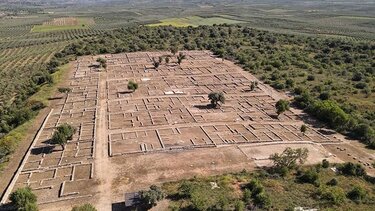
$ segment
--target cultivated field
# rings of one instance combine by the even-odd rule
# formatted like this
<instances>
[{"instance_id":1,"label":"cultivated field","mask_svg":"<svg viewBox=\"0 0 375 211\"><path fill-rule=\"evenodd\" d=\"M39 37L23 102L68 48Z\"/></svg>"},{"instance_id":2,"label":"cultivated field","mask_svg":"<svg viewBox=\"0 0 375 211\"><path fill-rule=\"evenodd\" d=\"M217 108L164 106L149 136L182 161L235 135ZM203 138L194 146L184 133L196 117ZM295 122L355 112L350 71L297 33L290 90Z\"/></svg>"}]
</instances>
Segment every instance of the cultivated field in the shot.
<instances>
[{"instance_id":1,"label":"cultivated field","mask_svg":"<svg viewBox=\"0 0 375 211\"><path fill-rule=\"evenodd\" d=\"M303 123L300 111L293 109L276 118L276 110L274 106L277 100L286 97L260 82L254 91L249 90L251 82L257 79L232 63L215 58L209 51L185 51L186 58L180 66L176 62L176 58L168 52L142 52L100 56L106 59L108 66L106 70L90 67L99 56L89 56L81 57L73 64L74 70L69 79L71 93L59 96L63 98L52 109L35 140L20 171L9 188L8 193L16 188L29 185L38 196L38 202L41 210L65 210L75 204L91 202L100 210L111 210L112 203L123 202L124 193L139 190L153 184L201 175L205 175L253 169L257 166L269 165L268 156L272 153L279 152L286 147L307 147L310 152L309 163L319 162L324 158L334 162L346 160L368 163L375 157L345 140L340 135L309 126L306 133L302 134L299 129ZM59 146L54 147L48 144L55 127L63 123L73 124L78 131L63 151ZM225 94L226 103L216 109L208 107L207 94L213 91L220 91ZM152 65L152 59L167 55L171 56L171 62L167 64L163 63L156 70ZM127 90L127 84L130 79L139 83L139 89L134 92Z\"/></svg>"},{"instance_id":2,"label":"cultivated field","mask_svg":"<svg viewBox=\"0 0 375 211\"><path fill-rule=\"evenodd\" d=\"M31 32L47 32L59 30L65 30L82 29L86 29L90 28L90 26L95 24L94 20L91 18L83 18L67 17L65 18L55 18L52 20L45 22L41 25L35 25L31 30Z\"/></svg>"},{"instance_id":3,"label":"cultivated field","mask_svg":"<svg viewBox=\"0 0 375 211\"><path fill-rule=\"evenodd\" d=\"M233 24L246 23L243 21L235 20L227 18L219 17L207 17L207 18L196 16L188 16L190 17L180 18L173 18L163 19L159 21L161 23L151 24L147 25L150 26L169 26L169 25L177 27L186 27L191 26L196 27L202 25L226 24Z\"/></svg>"}]
</instances>

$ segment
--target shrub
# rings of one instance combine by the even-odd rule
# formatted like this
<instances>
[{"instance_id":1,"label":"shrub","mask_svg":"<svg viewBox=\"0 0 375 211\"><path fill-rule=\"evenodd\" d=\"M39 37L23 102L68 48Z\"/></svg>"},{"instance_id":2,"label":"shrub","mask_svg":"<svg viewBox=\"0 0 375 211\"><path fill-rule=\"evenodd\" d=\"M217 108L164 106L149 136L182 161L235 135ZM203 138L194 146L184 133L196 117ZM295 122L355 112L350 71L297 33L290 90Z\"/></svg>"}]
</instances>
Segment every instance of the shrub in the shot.
<instances>
[{"instance_id":1,"label":"shrub","mask_svg":"<svg viewBox=\"0 0 375 211\"><path fill-rule=\"evenodd\" d=\"M208 99L209 99L211 104L213 107L217 107L219 105L219 101L221 103L225 103L225 100L224 93L220 92L212 92L208 94Z\"/></svg>"},{"instance_id":2,"label":"shrub","mask_svg":"<svg viewBox=\"0 0 375 211\"><path fill-rule=\"evenodd\" d=\"M360 83L355 84L355 88L360 89L364 89L369 86L367 84L363 82L358 82Z\"/></svg>"},{"instance_id":3,"label":"shrub","mask_svg":"<svg viewBox=\"0 0 375 211\"><path fill-rule=\"evenodd\" d=\"M254 204L263 208L266 208L270 206L271 205L271 201L269 197L265 192L262 192L260 193L256 195L255 194L254 200Z\"/></svg>"},{"instance_id":4,"label":"shrub","mask_svg":"<svg viewBox=\"0 0 375 211\"><path fill-rule=\"evenodd\" d=\"M58 90L60 93L68 93L72 91L72 89L67 87L59 87Z\"/></svg>"},{"instance_id":5,"label":"shrub","mask_svg":"<svg viewBox=\"0 0 375 211\"><path fill-rule=\"evenodd\" d=\"M314 81L315 80L315 76L313 75L308 75L307 78L308 81Z\"/></svg>"},{"instance_id":6,"label":"shrub","mask_svg":"<svg viewBox=\"0 0 375 211\"><path fill-rule=\"evenodd\" d=\"M329 99L331 95L330 92L323 92L319 95L319 99L324 100L328 100Z\"/></svg>"},{"instance_id":7,"label":"shrub","mask_svg":"<svg viewBox=\"0 0 375 211\"><path fill-rule=\"evenodd\" d=\"M330 100L326 100L324 101L316 101L311 105L309 106L308 111L310 112L319 119L327 123L331 127L337 129L342 129L346 127L348 122L349 122L349 115L342 110L337 104L336 102Z\"/></svg>"},{"instance_id":8,"label":"shrub","mask_svg":"<svg viewBox=\"0 0 375 211\"><path fill-rule=\"evenodd\" d=\"M301 87L297 87L295 88L294 89L294 93L298 95L301 95L305 90Z\"/></svg>"},{"instance_id":9,"label":"shrub","mask_svg":"<svg viewBox=\"0 0 375 211\"><path fill-rule=\"evenodd\" d=\"M318 194L320 195L321 199L326 201L337 205L344 202L345 200L345 194L342 188L338 187L328 187L320 189Z\"/></svg>"},{"instance_id":10,"label":"shrub","mask_svg":"<svg viewBox=\"0 0 375 211\"><path fill-rule=\"evenodd\" d=\"M324 168L328 168L330 164L328 160L324 159L322 161L322 167Z\"/></svg>"},{"instance_id":11,"label":"shrub","mask_svg":"<svg viewBox=\"0 0 375 211\"><path fill-rule=\"evenodd\" d=\"M319 178L319 177L318 173L314 170L310 169L311 170L308 170L301 175L297 177L297 180L302 183L306 183L315 184Z\"/></svg>"},{"instance_id":12,"label":"shrub","mask_svg":"<svg viewBox=\"0 0 375 211\"><path fill-rule=\"evenodd\" d=\"M37 198L36 196L32 191L30 187L25 187L27 188L18 188L15 192L11 193L10 198L11 204L15 206L17 209L18 210L37 210L36 203L37 202Z\"/></svg>"},{"instance_id":13,"label":"shrub","mask_svg":"<svg viewBox=\"0 0 375 211\"><path fill-rule=\"evenodd\" d=\"M165 195L161 189L161 188L155 185L151 185L153 186L150 186L150 190L146 191L141 191L139 192L140 198L140 202L145 205L148 205L155 206L157 202L163 199L164 199Z\"/></svg>"},{"instance_id":14,"label":"shrub","mask_svg":"<svg viewBox=\"0 0 375 211\"><path fill-rule=\"evenodd\" d=\"M131 80L128 82L127 89L128 87L128 89L133 91L134 92L137 88L138 90L138 84L135 82Z\"/></svg>"},{"instance_id":15,"label":"shrub","mask_svg":"<svg viewBox=\"0 0 375 211\"><path fill-rule=\"evenodd\" d=\"M250 204L251 202L252 194L251 192L247 187L244 191L243 196L243 200L244 200L246 204Z\"/></svg>"},{"instance_id":16,"label":"shrub","mask_svg":"<svg viewBox=\"0 0 375 211\"><path fill-rule=\"evenodd\" d=\"M347 197L352 200L358 202L363 201L361 200L365 199L366 195L367 194L365 189L359 186L355 186L349 193L348 191Z\"/></svg>"},{"instance_id":17,"label":"shrub","mask_svg":"<svg viewBox=\"0 0 375 211\"><path fill-rule=\"evenodd\" d=\"M245 205L243 201L239 200L237 200L234 205L234 207L235 211L244 211L245 209Z\"/></svg>"},{"instance_id":18,"label":"shrub","mask_svg":"<svg viewBox=\"0 0 375 211\"><path fill-rule=\"evenodd\" d=\"M83 204L85 205L77 206L73 207L72 210L73 211L97 211L97 210L93 205L89 204Z\"/></svg>"},{"instance_id":19,"label":"shrub","mask_svg":"<svg viewBox=\"0 0 375 211\"><path fill-rule=\"evenodd\" d=\"M335 186L339 183L338 182L336 178L332 178L331 180L326 183L327 185L331 186Z\"/></svg>"},{"instance_id":20,"label":"shrub","mask_svg":"<svg viewBox=\"0 0 375 211\"><path fill-rule=\"evenodd\" d=\"M366 175L366 171L365 170L360 164L356 164L349 162L346 163L341 165L337 168L340 173L344 175L351 176L364 176Z\"/></svg>"},{"instance_id":21,"label":"shrub","mask_svg":"<svg viewBox=\"0 0 375 211\"><path fill-rule=\"evenodd\" d=\"M265 208L269 206L271 203L269 196L265 193L265 190L261 183L258 180L254 179L253 180L252 179L248 185L247 184L248 190L246 187L244 194L244 201L249 204L250 203L250 199L251 197L255 205Z\"/></svg>"},{"instance_id":22,"label":"shrub","mask_svg":"<svg viewBox=\"0 0 375 211\"><path fill-rule=\"evenodd\" d=\"M363 74L359 72L355 72L352 77L352 81L361 81L363 77Z\"/></svg>"},{"instance_id":23,"label":"shrub","mask_svg":"<svg viewBox=\"0 0 375 211\"><path fill-rule=\"evenodd\" d=\"M277 100L276 106L275 104L277 110L277 114L279 115L288 110L289 110L289 102L286 100L279 100L278 102Z\"/></svg>"}]
</instances>

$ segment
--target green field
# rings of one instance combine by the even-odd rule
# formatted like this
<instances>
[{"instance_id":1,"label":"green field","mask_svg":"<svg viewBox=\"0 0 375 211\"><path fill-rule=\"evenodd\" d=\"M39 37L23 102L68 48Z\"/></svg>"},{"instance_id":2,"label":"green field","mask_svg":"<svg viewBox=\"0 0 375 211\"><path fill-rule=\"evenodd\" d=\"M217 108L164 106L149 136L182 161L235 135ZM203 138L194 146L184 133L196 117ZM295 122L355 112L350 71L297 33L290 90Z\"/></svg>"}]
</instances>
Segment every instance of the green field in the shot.
<instances>
[{"instance_id":1,"label":"green field","mask_svg":"<svg viewBox=\"0 0 375 211\"><path fill-rule=\"evenodd\" d=\"M94 23L92 19L88 18L76 18L77 22L76 24L60 25L35 25L31 30L31 32L43 32L58 31L65 30L84 29L89 29L91 25L95 24Z\"/></svg>"},{"instance_id":2,"label":"green field","mask_svg":"<svg viewBox=\"0 0 375 211\"><path fill-rule=\"evenodd\" d=\"M170 25L176 27L186 27L191 26L196 27L202 25L226 24L234 24L243 23L245 22L226 18L218 17L213 17L205 18L197 16L188 16L190 17L180 18L169 18L160 20L160 23L152 24L147 25L152 27L157 26L168 26Z\"/></svg>"}]
</instances>

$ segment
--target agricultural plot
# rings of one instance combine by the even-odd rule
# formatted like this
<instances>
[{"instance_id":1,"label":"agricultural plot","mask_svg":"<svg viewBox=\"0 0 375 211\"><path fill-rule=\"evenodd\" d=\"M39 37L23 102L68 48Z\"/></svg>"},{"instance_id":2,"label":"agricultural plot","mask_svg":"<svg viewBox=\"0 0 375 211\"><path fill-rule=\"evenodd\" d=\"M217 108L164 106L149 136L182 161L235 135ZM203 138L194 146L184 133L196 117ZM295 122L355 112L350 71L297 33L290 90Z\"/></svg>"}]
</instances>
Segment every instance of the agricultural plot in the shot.
<instances>
[{"instance_id":1,"label":"agricultural plot","mask_svg":"<svg viewBox=\"0 0 375 211\"><path fill-rule=\"evenodd\" d=\"M41 25L35 25L31 30L31 32L47 32L61 30L83 29L87 29L91 26L95 24L94 20L91 18L83 18L67 17L65 18L55 18L52 20L45 22Z\"/></svg>"},{"instance_id":2,"label":"agricultural plot","mask_svg":"<svg viewBox=\"0 0 375 211\"><path fill-rule=\"evenodd\" d=\"M221 17L210 17L206 18L197 16L188 16L190 17L180 18L171 18L163 19L159 21L161 23L150 24L147 26L167 26L169 25L177 27L184 27L191 26L196 27L202 25L226 24L233 24L244 23L244 21L235 20Z\"/></svg>"}]
</instances>

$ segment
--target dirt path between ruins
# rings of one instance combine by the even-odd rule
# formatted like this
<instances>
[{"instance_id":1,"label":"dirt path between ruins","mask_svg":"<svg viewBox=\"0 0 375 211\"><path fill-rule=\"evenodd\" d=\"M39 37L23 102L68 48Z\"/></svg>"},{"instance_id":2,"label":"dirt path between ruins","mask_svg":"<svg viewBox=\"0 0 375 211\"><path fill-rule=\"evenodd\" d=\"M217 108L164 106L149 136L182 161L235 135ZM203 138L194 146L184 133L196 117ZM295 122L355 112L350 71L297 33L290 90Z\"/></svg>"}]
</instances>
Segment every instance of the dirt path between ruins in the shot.
<instances>
[{"instance_id":1,"label":"dirt path between ruins","mask_svg":"<svg viewBox=\"0 0 375 211\"><path fill-rule=\"evenodd\" d=\"M97 119L97 129L95 161L95 171L96 177L99 181L99 185L98 189L99 193L99 199L96 203L96 207L99 211L110 210L112 205L111 200L111 184L114 177L114 172L111 167L110 160L108 153L107 129L106 114L107 103L106 88L106 82L107 72L101 72L99 79L99 97Z\"/></svg>"}]
</instances>

